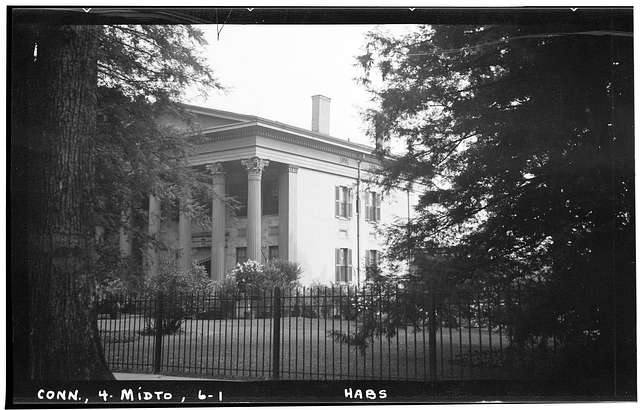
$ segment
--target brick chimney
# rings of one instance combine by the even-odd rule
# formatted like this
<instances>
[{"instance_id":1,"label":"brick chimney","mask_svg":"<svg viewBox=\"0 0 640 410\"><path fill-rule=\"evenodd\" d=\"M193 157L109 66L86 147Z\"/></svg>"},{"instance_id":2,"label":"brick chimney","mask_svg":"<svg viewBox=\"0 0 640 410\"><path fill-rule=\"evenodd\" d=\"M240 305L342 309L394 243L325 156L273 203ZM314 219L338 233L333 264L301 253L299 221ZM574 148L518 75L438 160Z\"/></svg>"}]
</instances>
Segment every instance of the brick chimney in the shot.
<instances>
[{"instance_id":1,"label":"brick chimney","mask_svg":"<svg viewBox=\"0 0 640 410\"><path fill-rule=\"evenodd\" d=\"M330 125L330 98L322 95L315 95L311 97L312 99L312 125L311 127L312 131L320 133L329 135Z\"/></svg>"}]
</instances>

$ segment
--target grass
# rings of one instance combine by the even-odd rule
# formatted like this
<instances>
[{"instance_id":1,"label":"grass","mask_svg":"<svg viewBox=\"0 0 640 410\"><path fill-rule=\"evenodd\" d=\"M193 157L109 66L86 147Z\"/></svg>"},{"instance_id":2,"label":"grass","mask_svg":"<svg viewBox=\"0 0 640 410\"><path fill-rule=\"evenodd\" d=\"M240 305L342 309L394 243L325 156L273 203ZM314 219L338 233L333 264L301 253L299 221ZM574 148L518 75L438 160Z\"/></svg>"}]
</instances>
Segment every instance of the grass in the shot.
<instances>
[{"instance_id":1,"label":"grass","mask_svg":"<svg viewBox=\"0 0 640 410\"><path fill-rule=\"evenodd\" d=\"M357 325L355 321L284 317L281 322L280 377L285 380L304 380L319 379L423 380L431 378L428 335L423 329L415 330L410 326L401 329L394 337L376 336L364 351L340 342L330 335L332 330L353 333ZM228 379L266 379L271 377L273 345L273 324L271 319L228 319L224 320L186 320L179 333L162 337L162 372L170 374L188 374ZM497 379L531 377L548 368L547 358L540 358L525 366L510 366L502 361L501 353L509 346L506 335L473 328L442 328L436 334L436 362L438 379ZM103 319L99 321L107 361L114 371L152 372L155 354L155 337L139 333L144 327L143 317L134 315L124 315L117 319Z\"/></svg>"}]
</instances>

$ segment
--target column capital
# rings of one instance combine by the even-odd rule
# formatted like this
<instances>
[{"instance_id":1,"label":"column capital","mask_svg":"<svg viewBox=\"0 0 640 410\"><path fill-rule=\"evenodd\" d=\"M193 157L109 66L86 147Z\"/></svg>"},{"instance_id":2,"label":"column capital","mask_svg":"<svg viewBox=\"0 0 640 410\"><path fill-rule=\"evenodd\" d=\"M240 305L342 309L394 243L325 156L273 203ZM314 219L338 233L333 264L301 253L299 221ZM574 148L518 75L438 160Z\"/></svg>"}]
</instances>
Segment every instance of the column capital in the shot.
<instances>
[{"instance_id":1,"label":"column capital","mask_svg":"<svg viewBox=\"0 0 640 410\"><path fill-rule=\"evenodd\" d=\"M212 181L214 186L216 185L220 185L225 183L225 177L226 173L224 170L222 163L214 163L205 165L212 176Z\"/></svg>"},{"instance_id":2,"label":"column capital","mask_svg":"<svg viewBox=\"0 0 640 410\"><path fill-rule=\"evenodd\" d=\"M269 161L256 156L249 159L242 160L241 163L244 167L245 166L250 176L260 176L264 168L269 165Z\"/></svg>"},{"instance_id":3,"label":"column capital","mask_svg":"<svg viewBox=\"0 0 640 410\"><path fill-rule=\"evenodd\" d=\"M292 173L297 173L299 168L297 166L289 165L287 167L287 172Z\"/></svg>"},{"instance_id":4,"label":"column capital","mask_svg":"<svg viewBox=\"0 0 640 410\"><path fill-rule=\"evenodd\" d=\"M206 169L212 174L214 175L219 174L225 174L225 172L222 163L219 162L217 163L206 164Z\"/></svg>"}]
</instances>

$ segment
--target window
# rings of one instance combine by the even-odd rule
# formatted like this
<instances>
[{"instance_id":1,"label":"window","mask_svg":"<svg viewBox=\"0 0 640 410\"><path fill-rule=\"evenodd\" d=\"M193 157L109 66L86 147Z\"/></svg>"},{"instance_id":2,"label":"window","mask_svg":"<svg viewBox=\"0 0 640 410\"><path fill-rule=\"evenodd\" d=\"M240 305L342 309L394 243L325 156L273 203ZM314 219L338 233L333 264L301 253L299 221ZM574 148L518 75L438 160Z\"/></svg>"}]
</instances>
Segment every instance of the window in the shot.
<instances>
[{"instance_id":1,"label":"window","mask_svg":"<svg viewBox=\"0 0 640 410\"><path fill-rule=\"evenodd\" d=\"M366 279L375 279L379 277L381 273L379 266L380 259L380 255L379 251L375 250L365 250L365 263Z\"/></svg>"},{"instance_id":2,"label":"window","mask_svg":"<svg viewBox=\"0 0 640 410\"><path fill-rule=\"evenodd\" d=\"M248 193L248 184L246 179L235 181L227 181L226 188L226 193L229 198L233 199L233 208L237 217L247 217ZM270 179L263 179L261 185L262 215L271 215L278 214L278 202L279 198L278 189L278 180Z\"/></svg>"},{"instance_id":3,"label":"window","mask_svg":"<svg viewBox=\"0 0 640 410\"><path fill-rule=\"evenodd\" d=\"M206 272L207 277L211 280L211 258L209 257L195 262L197 265L204 268Z\"/></svg>"},{"instance_id":4,"label":"window","mask_svg":"<svg viewBox=\"0 0 640 410\"><path fill-rule=\"evenodd\" d=\"M350 282L352 279L352 250L347 248L335 248L336 274L336 282Z\"/></svg>"},{"instance_id":5,"label":"window","mask_svg":"<svg viewBox=\"0 0 640 410\"><path fill-rule=\"evenodd\" d=\"M380 220L380 203L381 201L380 194L370 191L365 191L365 220L375 222Z\"/></svg>"},{"instance_id":6,"label":"window","mask_svg":"<svg viewBox=\"0 0 640 410\"><path fill-rule=\"evenodd\" d=\"M278 180L264 179L262 182L262 211L263 215L267 215L278 214L279 199L278 190Z\"/></svg>"},{"instance_id":7,"label":"window","mask_svg":"<svg viewBox=\"0 0 640 410\"><path fill-rule=\"evenodd\" d=\"M279 247L277 246L269 246L268 249L268 256L269 260L279 259Z\"/></svg>"},{"instance_id":8,"label":"window","mask_svg":"<svg viewBox=\"0 0 640 410\"><path fill-rule=\"evenodd\" d=\"M366 250L365 253L365 267L368 268L373 267L377 267L379 263L379 252L376 250Z\"/></svg>"},{"instance_id":9,"label":"window","mask_svg":"<svg viewBox=\"0 0 640 410\"><path fill-rule=\"evenodd\" d=\"M236 216L241 217L247 217L248 187L246 178L245 180L233 181L233 182L228 180L226 186L226 193L229 198L233 199L233 207Z\"/></svg>"},{"instance_id":10,"label":"window","mask_svg":"<svg viewBox=\"0 0 640 410\"><path fill-rule=\"evenodd\" d=\"M242 263L247 261L247 248L245 247L237 247L236 250L236 263Z\"/></svg>"},{"instance_id":11,"label":"window","mask_svg":"<svg viewBox=\"0 0 640 410\"><path fill-rule=\"evenodd\" d=\"M352 214L352 192L351 188L343 186L335 186L335 216L338 217L351 218Z\"/></svg>"}]
</instances>

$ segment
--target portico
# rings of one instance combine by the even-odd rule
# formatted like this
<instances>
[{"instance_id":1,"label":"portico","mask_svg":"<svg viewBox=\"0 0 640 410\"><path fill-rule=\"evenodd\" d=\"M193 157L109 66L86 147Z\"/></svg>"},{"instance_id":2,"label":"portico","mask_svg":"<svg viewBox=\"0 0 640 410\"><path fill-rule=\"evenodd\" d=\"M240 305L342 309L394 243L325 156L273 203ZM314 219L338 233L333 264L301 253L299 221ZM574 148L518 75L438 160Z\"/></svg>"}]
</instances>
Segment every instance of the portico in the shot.
<instances>
[{"instance_id":1,"label":"portico","mask_svg":"<svg viewBox=\"0 0 640 410\"><path fill-rule=\"evenodd\" d=\"M226 272L237 263L234 250L246 248L246 258L263 262L275 251L279 259L295 261L296 237L295 231L297 214L296 187L297 167L255 156L244 159L214 162L205 165L211 176L211 228L208 240L202 240L207 231L199 230L191 221L185 207L192 200L187 191L181 199L177 226L178 236L177 251L180 270L187 271L193 263L204 259L210 261L210 275L213 280L219 281L223 279ZM149 207L149 234L159 236L160 206L156 196L150 196ZM158 273L158 251L151 246L147 254L147 269L150 274ZM267 182L262 178L267 173ZM262 206L267 203L266 209Z\"/></svg>"}]
</instances>

